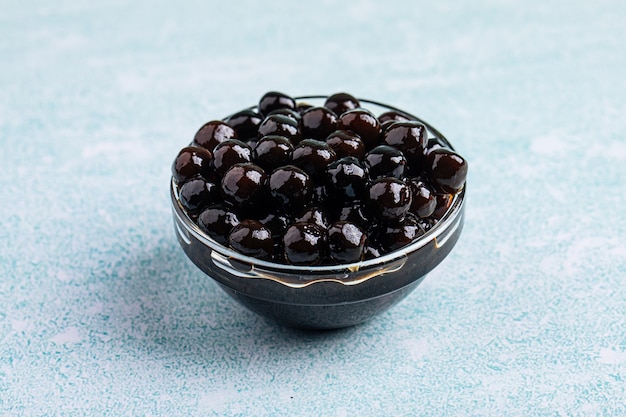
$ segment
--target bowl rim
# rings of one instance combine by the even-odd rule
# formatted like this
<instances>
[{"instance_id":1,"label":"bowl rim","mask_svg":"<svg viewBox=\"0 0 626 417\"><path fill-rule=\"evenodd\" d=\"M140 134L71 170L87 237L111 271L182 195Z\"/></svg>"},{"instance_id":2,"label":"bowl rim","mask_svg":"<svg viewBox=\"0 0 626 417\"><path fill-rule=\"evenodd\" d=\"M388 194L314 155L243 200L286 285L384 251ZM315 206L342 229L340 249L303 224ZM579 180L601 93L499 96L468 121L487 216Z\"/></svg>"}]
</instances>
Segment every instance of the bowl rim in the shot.
<instances>
[{"instance_id":1,"label":"bowl rim","mask_svg":"<svg viewBox=\"0 0 626 417\"><path fill-rule=\"evenodd\" d=\"M457 217L461 215L465 199L466 185L453 196L453 200L447 211L435 225L412 243L397 250L373 259L346 264L326 265L292 265L262 260L239 253L217 242L204 233L199 227L188 215L182 206L178 197L177 184L172 176L170 183L170 195L174 214L180 222L193 237L212 250L230 259L241 263L254 265L255 268L265 268L272 271L290 273L301 273L305 276L310 276L312 281L315 281L315 273L330 273L338 271L360 271L375 268L396 261L425 246L445 232L454 225ZM425 125L428 131L439 140L444 142L452 151L453 146L440 132L425 121L405 111L386 104L367 99L357 98L360 102L372 104L390 111L395 111ZM296 96L294 100L324 99L329 96L317 95ZM251 106L245 109L253 109L258 106Z\"/></svg>"}]
</instances>

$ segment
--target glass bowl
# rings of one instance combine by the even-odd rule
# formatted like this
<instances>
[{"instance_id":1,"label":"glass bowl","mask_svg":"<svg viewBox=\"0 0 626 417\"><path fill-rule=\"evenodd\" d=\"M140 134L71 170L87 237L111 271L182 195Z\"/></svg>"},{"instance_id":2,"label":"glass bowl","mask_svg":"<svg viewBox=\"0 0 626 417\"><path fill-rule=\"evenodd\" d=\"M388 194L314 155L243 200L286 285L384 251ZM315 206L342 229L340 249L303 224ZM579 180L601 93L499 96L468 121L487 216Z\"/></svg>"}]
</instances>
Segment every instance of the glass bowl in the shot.
<instances>
[{"instance_id":1,"label":"glass bowl","mask_svg":"<svg viewBox=\"0 0 626 417\"><path fill-rule=\"evenodd\" d=\"M259 314L276 322L292 327L316 329L331 329L351 326L365 321L385 311L403 299L421 283L429 272L435 268L450 252L455 245L462 231L464 220L465 187L455 195L450 207L441 219L429 230L410 245L375 259L349 264L326 266L296 266L264 261L243 255L219 244L206 235L185 212L179 200L176 184L172 179L170 189L175 233L184 252L197 267L218 283L223 290L242 305ZM376 114L391 110L398 111L409 119L419 121L427 127L429 138L435 138L449 148L454 149L443 135L424 121L397 108L365 99L359 99L366 108ZM299 101L314 105L323 105L326 96L306 96L295 98Z\"/></svg>"}]
</instances>

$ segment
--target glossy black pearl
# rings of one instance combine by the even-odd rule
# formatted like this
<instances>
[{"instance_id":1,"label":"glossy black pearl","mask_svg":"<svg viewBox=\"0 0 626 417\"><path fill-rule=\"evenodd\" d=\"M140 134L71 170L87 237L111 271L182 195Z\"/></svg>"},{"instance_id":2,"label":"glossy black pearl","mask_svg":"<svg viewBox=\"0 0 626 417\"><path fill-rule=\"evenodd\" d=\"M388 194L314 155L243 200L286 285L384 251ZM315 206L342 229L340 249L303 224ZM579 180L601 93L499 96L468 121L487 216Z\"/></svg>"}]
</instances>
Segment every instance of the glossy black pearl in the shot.
<instances>
[{"instance_id":1,"label":"glossy black pearl","mask_svg":"<svg viewBox=\"0 0 626 417\"><path fill-rule=\"evenodd\" d=\"M366 150L365 145L359 136L355 132L344 130L337 130L329 135L325 142L335 151L338 158L341 158L350 156L359 159L364 157Z\"/></svg>"},{"instance_id":2,"label":"glossy black pearl","mask_svg":"<svg viewBox=\"0 0 626 417\"><path fill-rule=\"evenodd\" d=\"M215 147L213 154L213 167L218 174L223 174L231 167L236 164L241 163L250 162L252 152L250 146L236 139L231 139L221 143Z\"/></svg>"},{"instance_id":3,"label":"glossy black pearl","mask_svg":"<svg viewBox=\"0 0 626 417\"><path fill-rule=\"evenodd\" d=\"M288 164L290 160L293 147L290 140L282 136L267 136L258 141L252 153L252 157L254 162L266 170L270 171L280 166Z\"/></svg>"},{"instance_id":4,"label":"glossy black pearl","mask_svg":"<svg viewBox=\"0 0 626 417\"><path fill-rule=\"evenodd\" d=\"M360 102L353 96L349 94L341 92L343 93L337 93L330 96L326 99L324 106L334 112L335 114L340 115L346 111L361 107L360 106Z\"/></svg>"},{"instance_id":5,"label":"glossy black pearl","mask_svg":"<svg viewBox=\"0 0 626 417\"><path fill-rule=\"evenodd\" d=\"M325 233L320 227L312 223L295 223L286 230L283 239L284 257L287 262L294 265L318 265L322 260L324 255L325 241Z\"/></svg>"},{"instance_id":6,"label":"glossy black pearl","mask_svg":"<svg viewBox=\"0 0 626 417\"><path fill-rule=\"evenodd\" d=\"M437 203L433 190L423 181L418 178L414 178L408 181L408 182L412 195L412 202L410 212L421 218L426 218L432 215L436 207Z\"/></svg>"},{"instance_id":7,"label":"glossy black pearl","mask_svg":"<svg viewBox=\"0 0 626 417\"><path fill-rule=\"evenodd\" d=\"M338 116L332 111L325 107L311 107L303 112L301 121L303 137L321 140L325 139L333 132L337 129Z\"/></svg>"},{"instance_id":8,"label":"glossy black pearl","mask_svg":"<svg viewBox=\"0 0 626 417\"><path fill-rule=\"evenodd\" d=\"M390 127L396 123L398 122L393 120L388 120L386 121L381 123L381 134L379 139L379 143L384 143L384 136L389 127Z\"/></svg>"},{"instance_id":9,"label":"glossy black pearl","mask_svg":"<svg viewBox=\"0 0 626 417\"><path fill-rule=\"evenodd\" d=\"M301 114L302 114L307 110L315 106L305 102L297 102L296 107L296 111L297 111Z\"/></svg>"},{"instance_id":10,"label":"glossy black pearl","mask_svg":"<svg viewBox=\"0 0 626 417\"><path fill-rule=\"evenodd\" d=\"M310 201L312 186L312 182L308 174L298 167L291 165L287 165L276 169L272 172L269 178L269 193L274 202L277 209L283 211L302 207Z\"/></svg>"},{"instance_id":11,"label":"glossy black pearl","mask_svg":"<svg viewBox=\"0 0 626 417\"><path fill-rule=\"evenodd\" d=\"M282 235L281 235L279 240L274 240L274 249L273 255L271 261L277 263L282 264L286 264L288 263L285 258L284 253L284 249L282 239Z\"/></svg>"},{"instance_id":12,"label":"glossy black pearl","mask_svg":"<svg viewBox=\"0 0 626 417\"><path fill-rule=\"evenodd\" d=\"M397 111L391 110L383 113L378 116L378 119L381 124L388 121L394 121L392 122L401 121L406 121L410 120L406 115Z\"/></svg>"},{"instance_id":13,"label":"glossy black pearl","mask_svg":"<svg viewBox=\"0 0 626 417\"><path fill-rule=\"evenodd\" d=\"M437 220L441 219L446 213L450 207L452 203L453 199L453 194L442 194L436 193L435 195L436 205L435 209L430 217Z\"/></svg>"},{"instance_id":14,"label":"glossy black pearl","mask_svg":"<svg viewBox=\"0 0 626 417\"><path fill-rule=\"evenodd\" d=\"M396 122L387 128L383 136L383 144L391 146L396 148L403 152L407 160L410 164L417 163L421 160L426 146L427 136L427 131L424 125L415 121L407 121L405 122Z\"/></svg>"},{"instance_id":15,"label":"glossy black pearl","mask_svg":"<svg viewBox=\"0 0 626 417\"><path fill-rule=\"evenodd\" d=\"M290 109L286 108L280 108L282 109L277 109L272 111L267 114L267 116L274 115L281 115L289 117L299 123L301 122L302 116L300 113L295 110Z\"/></svg>"},{"instance_id":16,"label":"glossy black pearl","mask_svg":"<svg viewBox=\"0 0 626 417\"><path fill-rule=\"evenodd\" d=\"M220 143L230 139L237 139L238 137L236 131L229 125L222 121L214 120L203 125L194 136L193 145L205 148L211 151Z\"/></svg>"},{"instance_id":17,"label":"glossy black pearl","mask_svg":"<svg viewBox=\"0 0 626 417\"><path fill-rule=\"evenodd\" d=\"M258 221L247 219L242 221L232 229L229 235L228 242L229 247L238 252L244 255L264 260L271 260L274 248L274 243L272 237L271 232Z\"/></svg>"},{"instance_id":18,"label":"glossy black pearl","mask_svg":"<svg viewBox=\"0 0 626 417\"><path fill-rule=\"evenodd\" d=\"M468 164L460 155L453 151L442 148L430 151L427 155L427 160L426 167L428 171L428 175L434 186L438 192L455 194L462 189L465 183L468 170Z\"/></svg>"},{"instance_id":19,"label":"glossy black pearl","mask_svg":"<svg viewBox=\"0 0 626 417\"><path fill-rule=\"evenodd\" d=\"M363 260L368 260L375 259L381 257L384 253L375 243L371 243L367 242L363 250Z\"/></svg>"},{"instance_id":20,"label":"glossy black pearl","mask_svg":"<svg viewBox=\"0 0 626 417\"><path fill-rule=\"evenodd\" d=\"M402 220L389 222L380 231L377 242L383 251L390 252L397 250L411 243L424 234L424 231L416 217L409 213Z\"/></svg>"},{"instance_id":21,"label":"glossy black pearl","mask_svg":"<svg viewBox=\"0 0 626 417\"><path fill-rule=\"evenodd\" d=\"M371 183L366 194L366 203L368 211L377 217L386 220L403 218L410 209L412 201L412 197L410 187L402 181L395 178L381 178Z\"/></svg>"},{"instance_id":22,"label":"glossy black pearl","mask_svg":"<svg viewBox=\"0 0 626 417\"><path fill-rule=\"evenodd\" d=\"M367 149L375 147L378 143L381 131L379 120L369 111L365 109L355 109L344 112L340 117L338 123L338 129L347 130L354 132L361 138Z\"/></svg>"},{"instance_id":23,"label":"glossy black pearl","mask_svg":"<svg viewBox=\"0 0 626 417\"><path fill-rule=\"evenodd\" d=\"M214 203L219 200L219 194L218 187L213 183L201 177L196 177L185 182L181 187L179 191L179 199L183 207L188 211L192 213L196 213L204 207Z\"/></svg>"},{"instance_id":24,"label":"glossy black pearl","mask_svg":"<svg viewBox=\"0 0 626 417\"><path fill-rule=\"evenodd\" d=\"M236 206L251 206L260 201L265 193L266 174L262 168L255 164L251 163L240 163L232 166L224 175L221 182L221 192L223 199Z\"/></svg>"},{"instance_id":25,"label":"glossy black pearl","mask_svg":"<svg viewBox=\"0 0 626 417\"><path fill-rule=\"evenodd\" d=\"M339 221L345 221L350 222L356 224L365 230L371 225L372 221L368 217L362 203L357 201L339 208L336 219Z\"/></svg>"},{"instance_id":26,"label":"glossy black pearl","mask_svg":"<svg viewBox=\"0 0 626 417\"><path fill-rule=\"evenodd\" d=\"M293 164L299 167L309 174L313 178L317 178L324 174L328 165L336 160L337 156L334 150L325 142L312 139L305 139L298 144L292 151L291 159Z\"/></svg>"},{"instance_id":27,"label":"glossy black pearl","mask_svg":"<svg viewBox=\"0 0 626 417\"><path fill-rule=\"evenodd\" d=\"M257 135L259 139L265 136L275 135L287 137L291 141L293 145L297 145L302 139L299 123L292 118L284 115L277 114L273 115L270 115L265 118L259 127Z\"/></svg>"},{"instance_id":28,"label":"glossy black pearl","mask_svg":"<svg viewBox=\"0 0 626 417\"><path fill-rule=\"evenodd\" d=\"M258 111L263 115L267 115L271 112L278 109L290 109L292 110L296 108L296 104L295 100L291 97L283 93L279 92L272 91L267 93L263 95L259 102L258 107Z\"/></svg>"},{"instance_id":29,"label":"glossy black pearl","mask_svg":"<svg viewBox=\"0 0 626 417\"><path fill-rule=\"evenodd\" d=\"M420 218L419 217L418 222L421 228L426 232L432 228L437 224L438 220L431 217L428 218Z\"/></svg>"},{"instance_id":30,"label":"glossy black pearl","mask_svg":"<svg viewBox=\"0 0 626 417\"><path fill-rule=\"evenodd\" d=\"M328 165L326 172L327 182L329 189L333 195L341 199L353 200L359 197L364 191L367 180L367 173L359 160L353 157L344 157Z\"/></svg>"},{"instance_id":31,"label":"glossy black pearl","mask_svg":"<svg viewBox=\"0 0 626 417\"><path fill-rule=\"evenodd\" d=\"M218 243L223 245L227 243L229 234L233 227L237 226L240 222L237 214L222 205L212 205L202 211L198 218L198 227L210 237Z\"/></svg>"},{"instance_id":32,"label":"glossy black pearl","mask_svg":"<svg viewBox=\"0 0 626 417\"><path fill-rule=\"evenodd\" d=\"M446 145L436 137L433 137L428 139L425 151L425 155L429 153L431 151L437 149L446 148L444 149L448 149L450 148Z\"/></svg>"},{"instance_id":33,"label":"glossy black pearl","mask_svg":"<svg viewBox=\"0 0 626 417\"><path fill-rule=\"evenodd\" d=\"M367 237L364 231L357 225L353 223L345 221L334 222L328 229L327 238L330 258L339 263L352 263L361 261L363 258L363 252Z\"/></svg>"},{"instance_id":34,"label":"glossy black pearl","mask_svg":"<svg viewBox=\"0 0 626 417\"><path fill-rule=\"evenodd\" d=\"M314 184L311 195L311 204L316 205L320 205L324 204L328 202L329 196L326 184L323 183L319 184Z\"/></svg>"},{"instance_id":35,"label":"glossy black pearl","mask_svg":"<svg viewBox=\"0 0 626 417\"><path fill-rule=\"evenodd\" d=\"M203 148L195 147L184 147L178 154L174 161L173 161L171 169L173 177L177 183L181 183L195 176L200 175L207 177L210 177L212 172L211 163L213 158L211 152Z\"/></svg>"},{"instance_id":36,"label":"glossy black pearl","mask_svg":"<svg viewBox=\"0 0 626 417\"><path fill-rule=\"evenodd\" d=\"M293 222L289 216L285 214L281 213L274 212L270 212L260 218L259 217L259 222L271 231L273 237L277 239L278 238L282 238L282 236L286 230Z\"/></svg>"},{"instance_id":37,"label":"glossy black pearl","mask_svg":"<svg viewBox=\"0 0 626 417\"><path fill-rule=\"evenodd\" d=\"M301 222L308 223L312 223L317 225L323 229L328 229L329 225L328 215L326 211L320 207L313 207L303 211L294 217L294 222L300 223Z\"/></svg>"},{"instance_id":38,"label":"glossy black pearl","mask_svg":"<svg viewBox=\"0 0 626 417\"><path fill-rule=\"evenodd\" d=\"M402 178L405 174L405 170L407 163L406 159L401 151L388 145L379 145L371 150L365 155L364 164L367 168L370 179L374 180L379 178L388 177Z\"/></svg>"},{"instance_id":39,"label":"glossy black pearl","mask_svg":"<svg viewBox=\"0 0 626 417\"><path fill-rule=\"evenodd\" d=\"M253 110L247 109L236 113L229 117L225 122L229 125L236 131L239 139L245 142L257 138L258 128L263 120L263 116Z\"/></svg>"}]
</instances>

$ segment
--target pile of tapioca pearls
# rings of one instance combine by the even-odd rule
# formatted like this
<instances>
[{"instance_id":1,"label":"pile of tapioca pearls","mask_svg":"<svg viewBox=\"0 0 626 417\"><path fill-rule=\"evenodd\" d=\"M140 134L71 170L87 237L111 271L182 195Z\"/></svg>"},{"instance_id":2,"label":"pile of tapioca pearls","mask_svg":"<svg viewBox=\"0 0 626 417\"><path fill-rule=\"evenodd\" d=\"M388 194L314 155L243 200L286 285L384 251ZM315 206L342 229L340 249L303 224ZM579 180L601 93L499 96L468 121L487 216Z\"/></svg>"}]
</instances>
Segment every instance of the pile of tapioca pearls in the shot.
<instances>
[{"instance_id":1,"label":"pile of tapioca pearls","mask_svg":"<svg viewBox=\"0 0 626 417\"><path fill-rule=\"evenodd\" d=\"M352 95L341 93L330 95L323 106L310 106L280 92L268 92L260 100L256 110L243 110L224 120L213 120L203 125L196 134L191 145L182 149L171 167L181 205L204 233L217 242L245 255L268 261L297 265L328 265L352 263L377 257L408 245L436 224L449 208L454 195L464 188L468 166L462 157L435 139L428 139L426 126L394 110L376 116L366 109Z\"/></svg>"}]
</instances>

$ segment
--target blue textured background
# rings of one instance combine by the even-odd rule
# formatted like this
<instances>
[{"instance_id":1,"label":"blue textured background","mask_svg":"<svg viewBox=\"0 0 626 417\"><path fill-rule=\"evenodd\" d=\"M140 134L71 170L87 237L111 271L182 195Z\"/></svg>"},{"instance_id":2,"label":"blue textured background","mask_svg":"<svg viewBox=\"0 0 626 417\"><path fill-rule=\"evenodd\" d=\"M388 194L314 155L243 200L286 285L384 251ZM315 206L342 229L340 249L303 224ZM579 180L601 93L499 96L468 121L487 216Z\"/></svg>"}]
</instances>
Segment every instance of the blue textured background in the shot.
<instances>
[{"instance_id":1,"label":"blue textured background","mask_svg":"<svg viewBox=\"0 0 626 417\"><path fill-rule=\"evenodd\" d=\"M294 415L479 415L626 415L626 222L624 218L626 167L626 31L626 5L623 1L331 2L102 1L98 2L3 0L0 11L0 416L104 415L109 416ZM338 332L314 334L279 328L236 305L186 259L174 238L167 191L171 160L202 124L253 103L268 89L296 95L346 92L396 105L420 116L441 130L470 161L466 228L455 251L401 304L369 323Z\"/></svg>"}]
</instances>

